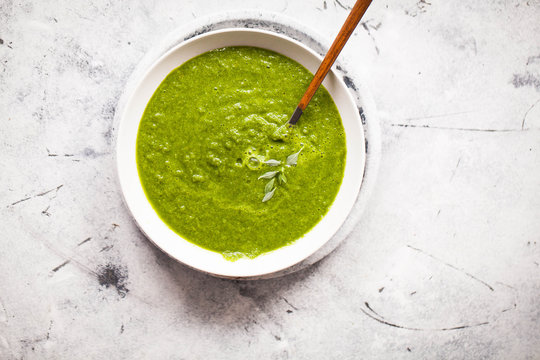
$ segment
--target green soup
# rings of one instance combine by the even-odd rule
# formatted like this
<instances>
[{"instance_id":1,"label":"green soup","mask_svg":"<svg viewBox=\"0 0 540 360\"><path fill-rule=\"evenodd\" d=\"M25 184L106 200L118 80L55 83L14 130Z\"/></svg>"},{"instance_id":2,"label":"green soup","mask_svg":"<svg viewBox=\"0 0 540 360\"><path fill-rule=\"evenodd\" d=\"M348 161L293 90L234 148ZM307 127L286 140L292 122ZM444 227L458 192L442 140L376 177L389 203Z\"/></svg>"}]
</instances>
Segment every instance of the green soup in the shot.
<instances>
[{"instance_id":1,"label":"green soup","mask_svg":"<svg viewBox=\"0 0 540 360\"><path fill-rule=\"evenodd\" d=\"M296 126L289 128L286 124L313 75L300 64L278 53L256 47L228 47L207 52L188 61L171 72L154 93L146 108L139 126L136 148L136 156L139 174L146 195L156 212L171 229L194 244L219 253L232 260L244 256L252 258L292 243L313 228L327 212L336 197L343 177L346 155L345 134L339 113L329 93L321 86Z\"/></svg>"}]
</instances>

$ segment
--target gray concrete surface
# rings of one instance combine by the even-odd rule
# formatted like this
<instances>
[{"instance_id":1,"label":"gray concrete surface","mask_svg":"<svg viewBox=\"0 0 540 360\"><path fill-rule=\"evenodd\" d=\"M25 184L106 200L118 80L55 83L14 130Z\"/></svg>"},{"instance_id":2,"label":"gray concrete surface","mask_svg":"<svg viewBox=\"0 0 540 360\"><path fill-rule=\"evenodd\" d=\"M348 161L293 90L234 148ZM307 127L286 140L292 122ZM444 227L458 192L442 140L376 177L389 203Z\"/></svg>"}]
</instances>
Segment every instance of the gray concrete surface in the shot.
<instances>
[{"instance_id":1,"label":"gray concrete surface","mask_svg":"<svg viewBox=\"0 0 540 360\"><path fill-rule=\"evenodd\" d=\"M352 234L335 252L311 267L286 277L254 282L227 281L206 276L174 262L154 248L137 229L122 202L115 177L113 123L116 106L130 74L147 51L174 29L202 16L248 8L282 13L330 38L336 34L352 1L135 1L129 2L17 1L3 0L0 4L0 359L236 359L540 359L540 3L536 1L443 1L375 0L346 50L373 95L381 117L382 154L378 178L364 215Z\"/></svg>"}]
</instances>

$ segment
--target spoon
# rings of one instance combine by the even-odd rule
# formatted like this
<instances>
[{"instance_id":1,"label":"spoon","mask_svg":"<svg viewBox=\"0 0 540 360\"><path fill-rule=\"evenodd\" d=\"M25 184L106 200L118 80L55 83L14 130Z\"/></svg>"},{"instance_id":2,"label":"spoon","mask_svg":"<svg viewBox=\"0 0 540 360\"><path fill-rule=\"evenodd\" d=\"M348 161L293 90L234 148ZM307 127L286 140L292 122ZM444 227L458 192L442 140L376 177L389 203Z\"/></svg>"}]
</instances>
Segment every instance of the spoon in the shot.
<instances>
[{"instance_id":1,"label":"spoon","mask_svg":"<svg viewBox=\"0 0 540 360\"><path fill-rule=\"evenodd\" d=\"M329 71L341 51L369 6L372 0L357 0L349 15L346 20L327 53L295 110L292 115L289 121L289 126L295 125Z\"/></svg>"}]
</instances>

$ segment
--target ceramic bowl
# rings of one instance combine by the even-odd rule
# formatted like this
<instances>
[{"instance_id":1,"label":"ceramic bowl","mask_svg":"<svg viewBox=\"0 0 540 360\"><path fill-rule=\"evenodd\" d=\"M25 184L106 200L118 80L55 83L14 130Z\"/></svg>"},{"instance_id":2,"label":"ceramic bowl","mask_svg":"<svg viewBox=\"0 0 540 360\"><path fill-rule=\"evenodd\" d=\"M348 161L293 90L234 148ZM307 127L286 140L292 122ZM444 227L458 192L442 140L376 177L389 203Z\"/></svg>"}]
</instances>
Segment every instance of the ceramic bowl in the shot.
<instances>
[{"instance_id":1,"label":"ceramic bowl","mask_svg":"<svg viewBox=\"0 0 540 360\"><path fill-rule=\"evenodd\" d=\"M255 278L282 271L306 259L327 243L343 224L356 201L362 182L365 160L365 148L364 133L358 109L352 96L343 80L333 72L330 72L323 83L335 102L341 116L346 135L347 155L344 178L336 199L326 215L313 229L290 245L259 256L253 259L244 258L234 261L226 260L221 254L204 249L184 239L168 227L159 217L146 198L138 174L136 160L136 140L139 123L147 104L154 92L167 75L174 69L195 56L214 49L229 46L253 46L268 49L282 54L298 62L314 73L317 69L322 59L316 52L299 42L280 34L256 29L239 29L234 28L214 31L197 36L181 43L166 53L153 64L133 89L120 115L117 140L117 166L120 185L126 204L143 233L159 248L173 258L191 267L216 276L231 278Z\"/></svg>"}]
</instances>

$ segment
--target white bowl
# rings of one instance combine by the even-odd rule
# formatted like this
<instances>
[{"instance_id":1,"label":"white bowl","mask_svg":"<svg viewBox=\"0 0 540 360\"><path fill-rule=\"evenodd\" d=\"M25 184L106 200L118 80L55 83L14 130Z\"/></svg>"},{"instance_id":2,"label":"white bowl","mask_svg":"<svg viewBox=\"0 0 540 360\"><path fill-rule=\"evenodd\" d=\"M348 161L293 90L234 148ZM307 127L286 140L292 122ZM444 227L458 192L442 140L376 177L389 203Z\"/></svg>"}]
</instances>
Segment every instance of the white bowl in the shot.
<instances>
[{"instance_id":1,"label":"white bowl","mask_svg":"<svg viewBox=\"0 0 540 360\"><path fill-rule=\"evenodd\" d=\"M126 204L139 227L154 244L173 258L191 267L216 276L231 278L256 278L284 270L302 261L314 253L330 240L345 221L357 198L363 178L365 159L365 148L364 133L356 104L345 83L335 73L330 72L323 83L335 102L340 113L346 134L347 156L343 182L335 200L325 217L310 231L292 244L257 257L253 259L243 258L233 262L225 259L221 254L204 249L184 239L168 227L159 217L146 198L138 174L136 160L136 140L139 123L147 104L154 92L167 75L174 69L195 56L214 49L229 46L253 46L268 49L282 54L298 62L314 73L323 59L308 47L285 36L267 31L251 29L224 29L207 33L190 39L173 48L154 63L134 88L127 101L120 116L117 141L117 164L119 180Z\"/></svg>"}]
</instances>

